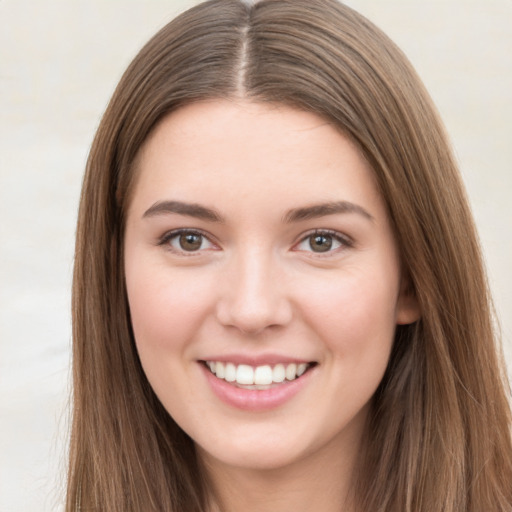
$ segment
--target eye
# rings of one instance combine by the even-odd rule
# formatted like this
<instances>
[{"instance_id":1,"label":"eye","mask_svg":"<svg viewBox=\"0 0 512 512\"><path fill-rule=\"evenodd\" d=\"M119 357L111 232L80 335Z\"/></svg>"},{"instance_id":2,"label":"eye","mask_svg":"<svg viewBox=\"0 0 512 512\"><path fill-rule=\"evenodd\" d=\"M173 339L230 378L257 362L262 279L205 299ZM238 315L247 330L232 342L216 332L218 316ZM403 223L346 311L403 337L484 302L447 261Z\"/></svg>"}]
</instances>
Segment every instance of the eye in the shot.
<instances>
[{"instance_id":1,"label":"eye","mask_svg":"<svg viewBox=\"0 0 512 512\"><path fill-rule=\"evenodd\" d=\"M318 253L323 253L332 252L344 246L351 246L351 242L340 234L335 232L327 231L315 231L304 238L296 245L296 250Z\"/></svg>"},{"instance_id":2,"label":"eye","mask_svg":"<svg viewBox=\"0 0 512 512\"><path fill-rule=\"evenodd\" d=\"M214 244L201 232L193 230L175 230L166 234L160 241L160 245L168 245L173 250L177 252L183 252L192 253L213 248Z\"/></svg>"}]
</instances>

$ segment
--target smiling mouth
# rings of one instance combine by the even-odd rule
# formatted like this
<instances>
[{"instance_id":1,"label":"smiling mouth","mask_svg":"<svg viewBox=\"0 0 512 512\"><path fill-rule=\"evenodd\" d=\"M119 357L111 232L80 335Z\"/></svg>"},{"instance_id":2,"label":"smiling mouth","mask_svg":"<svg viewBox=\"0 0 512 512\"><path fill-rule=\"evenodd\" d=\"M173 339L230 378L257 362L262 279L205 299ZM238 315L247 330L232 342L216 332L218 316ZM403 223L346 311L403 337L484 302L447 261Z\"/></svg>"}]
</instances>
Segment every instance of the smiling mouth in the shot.
<instances>
[{"instance_id":1,"label":"smiling mouth","mask_svg":"<svg viewBox=\"0 0 512 512\"><path fill-rule=\"evenodd\" d=\"M203 362L210 372L218 378L232 384L237 387L245 389L265 390L287 382L291 382L297 380L313 367L317 363L294 363L270 365L252 366L244 364L236 364L228 362L212 361L205 361Z\"/></svg>"}]
</instances>

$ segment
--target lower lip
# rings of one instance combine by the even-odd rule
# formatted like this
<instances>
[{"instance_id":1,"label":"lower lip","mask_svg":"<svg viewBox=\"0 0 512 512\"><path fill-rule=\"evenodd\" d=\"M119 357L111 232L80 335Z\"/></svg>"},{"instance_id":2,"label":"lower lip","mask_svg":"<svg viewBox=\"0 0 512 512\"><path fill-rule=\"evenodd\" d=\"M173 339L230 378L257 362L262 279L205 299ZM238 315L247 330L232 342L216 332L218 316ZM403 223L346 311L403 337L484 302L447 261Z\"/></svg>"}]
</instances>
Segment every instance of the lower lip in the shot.
<instances>
[{"instance_id":1,"label":"lower lip","mask_svg":"<svg viewBox=\"0 0 512 512\"><path fill-rule=\"evenodd\" d=\"M292 381L286 381L271 388L264 390L257 390L240 388L222 379L218 378L207 369L204 364L200 363L209 384L214 393L225 403L236 408L253 412L270 410L278 407L284 404L290 400L306 385L310 378L312 369L309 370L299 378Z\"/></svg>"}]
</instances>

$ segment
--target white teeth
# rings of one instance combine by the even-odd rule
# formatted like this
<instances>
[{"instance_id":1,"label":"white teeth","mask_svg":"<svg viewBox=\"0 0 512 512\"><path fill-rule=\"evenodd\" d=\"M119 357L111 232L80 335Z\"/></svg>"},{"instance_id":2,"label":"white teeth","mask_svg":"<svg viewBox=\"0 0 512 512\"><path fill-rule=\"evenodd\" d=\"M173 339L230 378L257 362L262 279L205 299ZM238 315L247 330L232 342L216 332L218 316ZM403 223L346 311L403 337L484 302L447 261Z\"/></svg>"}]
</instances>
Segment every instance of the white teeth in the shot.
<instances>
[{"instance_id":1,"label":"white teeth","mask_svg":"<svg viewBox=\"0 0 512 512\"><path fill-rule=\"evenodd\" d=\"M225 380L229 382L234 382L236 379L236 375L237 373L235 365L231 363L227 363L225 366Z\"/></svg>"},{"instance_id":2,"label":"white teeth","mask_svg":"<svg viewBox=\"0 0 512 512\"><path fill-rule=\"evenodd\" d=\"M303 363L297 366L297 376L300 377L305 372L307 368L307 364Z\"/></svg>"},{"instance_id":3,"label":"white teeth","mask_svg":"<svg viewBox=\"0 0 512 512\"><path fill-rule=\"evenodd\" d=\"M233 363L227 363L216 361L205 361L208 367L218 378L244 386L263 386L262 389L274 383L281 383L286 380L291 381L303 375L310 366L307 362L298 364L292 363L285 366L284 364L277 364L273 367L269 365L265 365L254 367L244 364L236 365Z\"/></svg>"},{"instance_id":4,"label":"white teeth","mask_svg":"<svg viewBox=\"0 0 512 512\"><path fill-rule=\"evenodd\" d=\"M286 377L286 373L285 368L283 364L277 364L274 368L272 372L272 381L278 383L280 383L284 381Z\"/></svg>"},{"instance_id":5,"label":"white teeth","mask_svg":"<svg viewBox=\"0 0 512 512\"><path fill-rule=\"evenodd\" d=\"M287 380L294 380L296 376L297 366L296 364L288 364L285 371L285 375Z\"/></svg>"},{"instance_id":6,"label":"white teeth","mask_svg":"<svg viewBox=\"0 0 512 512\"><path fill-rule=\"evenodd\" d=\"M224 363L220 362L216 362L218 363L213 363L215 367L215 372L217 376L218 377L222 379L225 378L225 367Z\"/></svg>"},{"instance_id":7,"label":"white teeth","mask_svg":"<svg viewBox=\"0 0 512 512\"><path fill-rule=\"evenodd\" d=\"M254 370L251 366L245 365L238 365L236 372L236 383L244 385L250 385L254 384Z\"/></svg>"},{"instance_id":8,"label":"white teeth","mask_svg":"<svg viewBox=\"0 0 512 512\"><path fill-rule=\"evenodd\" d=\"M271 367L267 365L261 366L255 368L254 375L254 383L257 385L267 385L272 383L273 379L273 372Z\"/></svg>"},{"instance_id":9,"label":"white teeth","mask_svg":"<svg viewBox=\"0 0 512 512\"><path fill-rule=\"evenodd\" d=\"M213 363L213 365L215 369L215 372L212 368L212 373L215 373L219 379L222 379L226 377L226 368L223 363L218 362L220 363Z\"/></svg>"}]
</instances>

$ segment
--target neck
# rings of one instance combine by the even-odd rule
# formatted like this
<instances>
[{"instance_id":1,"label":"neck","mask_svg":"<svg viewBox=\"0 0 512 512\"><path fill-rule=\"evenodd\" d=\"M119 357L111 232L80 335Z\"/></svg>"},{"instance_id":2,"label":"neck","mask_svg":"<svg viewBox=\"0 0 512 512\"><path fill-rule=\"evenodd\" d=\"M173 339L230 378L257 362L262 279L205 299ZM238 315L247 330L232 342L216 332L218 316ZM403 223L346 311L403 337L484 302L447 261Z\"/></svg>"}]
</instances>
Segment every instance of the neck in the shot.
<instances>
[{"instance_id":1,"label":"neck","mask_svg":"<svg viewBox=\"0 0 512 512\"><path fill-rule=\"evenodd\" d=\"M339 440L335 440L314 453L283 467L259 469L235 467L223 464L216 460L212 460L205 452L200 455L209 479L214 490L210 512L266 512L270 509L274 512L311 512L355 512L352 495L353 479L361 449L361 438L339 444Z\"/></svg>"}]
</instances>

